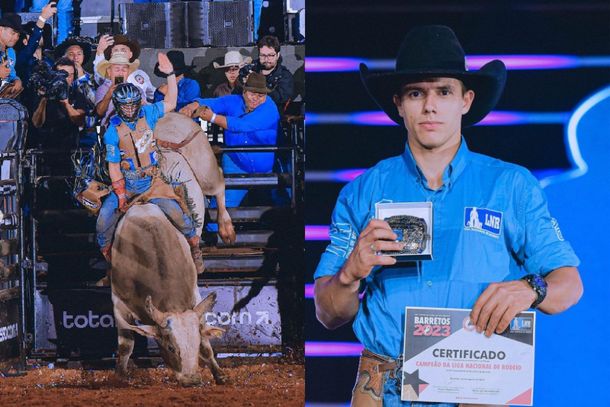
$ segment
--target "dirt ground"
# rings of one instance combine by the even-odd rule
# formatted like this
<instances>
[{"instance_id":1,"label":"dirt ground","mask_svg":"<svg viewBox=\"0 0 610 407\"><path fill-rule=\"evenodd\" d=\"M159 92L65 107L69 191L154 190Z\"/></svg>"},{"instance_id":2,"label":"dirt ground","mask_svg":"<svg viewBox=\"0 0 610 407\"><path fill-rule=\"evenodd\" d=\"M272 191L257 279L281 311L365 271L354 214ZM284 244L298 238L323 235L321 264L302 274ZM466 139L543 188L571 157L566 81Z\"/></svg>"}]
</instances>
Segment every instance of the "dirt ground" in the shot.
<instances>
[{"instance_id":1,"label":"dirt ground","mask_svg":"<svg viewBox=\"0 0 610 407\"><path fill-rule=\"evenodd\" d=\"M147 406L292 406L304 406L304 365L270 360L259 359L255 362L250 361L246 364L218 360L229 378L229 385L216 385L208 369L201 369L204 384L197 387L185 388L178 385L171 371L165 368L132 368L129 379L123 380L119 379L112 370L65 369L44 367L30 370L26 376L0 378L0 406Z\"/></svg>"}]
</instances>

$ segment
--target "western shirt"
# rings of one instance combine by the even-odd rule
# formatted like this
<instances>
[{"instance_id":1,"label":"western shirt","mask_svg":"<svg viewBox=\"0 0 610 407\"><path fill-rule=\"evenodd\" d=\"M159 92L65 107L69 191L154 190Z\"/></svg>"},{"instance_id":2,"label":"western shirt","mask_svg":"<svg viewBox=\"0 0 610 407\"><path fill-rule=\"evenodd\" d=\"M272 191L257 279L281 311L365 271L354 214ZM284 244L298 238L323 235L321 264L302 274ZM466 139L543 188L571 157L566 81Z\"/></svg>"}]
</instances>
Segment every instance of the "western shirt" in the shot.
<instances>
[{"instance_id":1,"label":"western shirt","mask_svg":"<svg viewBox=\"0 0 610 407\"><path fill-rule=\"evenodd\" d=\"M517 280L527 274L544 275L562 266L578 266L579 261L569 243L564 240L557 223L550 215L545 196L538 182L527 169L470 151L463 139L457 153L443 173L443 186L436 190L430 189L408 146L402 155L384 160L344 187L338 198L330 228L330 242L315 272L315 278L332 275L338 272L356 244L358 236L375 215L375 204L379 202L433 202L432 260L406 263L391 267L375 267L362 284L365 292L353 325L354 333L366 348L376 353L396 358L402 353L402 344L405 306L472 308L477 298L490 283Z\"/></svg>"}]
</instances>

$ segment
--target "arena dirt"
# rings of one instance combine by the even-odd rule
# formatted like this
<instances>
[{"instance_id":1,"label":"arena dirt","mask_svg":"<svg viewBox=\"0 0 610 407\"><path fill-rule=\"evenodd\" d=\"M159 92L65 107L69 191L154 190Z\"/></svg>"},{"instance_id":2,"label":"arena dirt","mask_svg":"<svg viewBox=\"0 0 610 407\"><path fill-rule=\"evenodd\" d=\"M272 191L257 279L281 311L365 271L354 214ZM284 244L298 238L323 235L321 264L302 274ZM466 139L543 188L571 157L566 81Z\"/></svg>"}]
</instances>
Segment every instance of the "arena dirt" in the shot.
<instances>
[{"instance_id":1,"label":"arena dirt","mask_svg":"<svg viewBox=\"0 0 610 407\"><path fill-rule=\"evenodd\" d=\"M271 362L260 359L254 363L244 364L220 362L229 379L229 385L216 385L208 369L201 369L204 384L197 387L185 388L178 385L171 371L165 368L131 368L129 379L119 379L112 370L62 369L45 367L29 370L26 376L0 378L0 406L147 406L304 406L304 364Z\"/></svg>"}]
</instances>

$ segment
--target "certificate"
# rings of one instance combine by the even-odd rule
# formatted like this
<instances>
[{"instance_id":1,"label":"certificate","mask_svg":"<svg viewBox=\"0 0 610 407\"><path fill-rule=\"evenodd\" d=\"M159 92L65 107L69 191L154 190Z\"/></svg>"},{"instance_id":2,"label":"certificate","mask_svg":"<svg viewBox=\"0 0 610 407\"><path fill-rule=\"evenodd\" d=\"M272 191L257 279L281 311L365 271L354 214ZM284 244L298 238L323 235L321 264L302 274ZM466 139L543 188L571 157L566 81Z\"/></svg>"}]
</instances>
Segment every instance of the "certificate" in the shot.
<instances>
[{"instance_id":1,"label":"certificate","mask_svg":"<svg viewBox=\"0 0 610 407\"><path fill-rule=\"evenodd\" d=\"M406 307L401 400L408 401L516 405L531 406L533 401L535 312L522 312L515 317L506 331L501 334L493 334L488 338L482 333L477 333L474 326L470 324L469 317L470 309L457 309Z\"/></svg>"}]
</instances>

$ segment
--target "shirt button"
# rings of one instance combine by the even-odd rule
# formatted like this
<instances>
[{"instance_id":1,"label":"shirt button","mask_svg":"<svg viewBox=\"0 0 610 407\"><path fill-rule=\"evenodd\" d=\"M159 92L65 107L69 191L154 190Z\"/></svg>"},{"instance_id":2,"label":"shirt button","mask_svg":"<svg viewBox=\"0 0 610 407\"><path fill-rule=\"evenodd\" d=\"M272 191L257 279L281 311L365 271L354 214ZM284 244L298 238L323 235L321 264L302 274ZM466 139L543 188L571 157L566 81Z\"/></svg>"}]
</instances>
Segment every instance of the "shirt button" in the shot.
<instances>
[{"instance_id":1,"label":"shirt button","mask_svg":"<svg viewBox=\"0 0 610 407\"><path fill-rule=\"evenodd\" d=\"M430 287L431 287L433 283L432 284L432 280L431 282L430 280L426 282L427 286Z\"/></svg>"}]
</instances>

